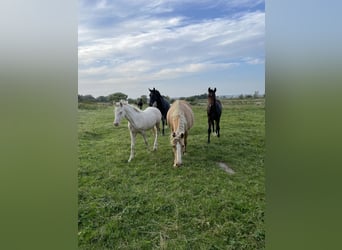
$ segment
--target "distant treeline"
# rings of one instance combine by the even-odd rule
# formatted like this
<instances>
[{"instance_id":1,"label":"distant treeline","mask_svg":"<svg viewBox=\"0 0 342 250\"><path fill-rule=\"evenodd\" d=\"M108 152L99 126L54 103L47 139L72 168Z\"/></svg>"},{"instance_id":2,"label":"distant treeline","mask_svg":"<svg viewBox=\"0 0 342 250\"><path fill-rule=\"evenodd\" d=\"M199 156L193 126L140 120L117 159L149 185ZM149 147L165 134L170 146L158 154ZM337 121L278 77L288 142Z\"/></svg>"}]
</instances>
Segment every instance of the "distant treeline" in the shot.
<instances>
[{"instance_id":1,"label":"distant treeline","mask_svg":"<svg viewBox=\"0 0 342 250\"><path fill-rule=\"evenodd\" d=\"M78 102L81 103L110 103L117 102L121 100L128 100L129 103L137 104L141 98L144 105L148 103L148 99L147 95L143 95L140 97L135 99L129 98L126 94L119 92L105 96L94 97L91 95L78 95ZM264 95L260 95L257 91L252 95L243 95L243 94L236 96L219 96L219 98L236 99L243 99L262 98L266 96ZM205 94L196 95L188 97L181 97L176 99L178 99L185 100L191 103L195 103L199 100L207 99L208 96L207 93L203 93ZM167 99L172 103L175 99L176 98L171 98L168 96L163 96Z\"/></svg>"}]
</instances>

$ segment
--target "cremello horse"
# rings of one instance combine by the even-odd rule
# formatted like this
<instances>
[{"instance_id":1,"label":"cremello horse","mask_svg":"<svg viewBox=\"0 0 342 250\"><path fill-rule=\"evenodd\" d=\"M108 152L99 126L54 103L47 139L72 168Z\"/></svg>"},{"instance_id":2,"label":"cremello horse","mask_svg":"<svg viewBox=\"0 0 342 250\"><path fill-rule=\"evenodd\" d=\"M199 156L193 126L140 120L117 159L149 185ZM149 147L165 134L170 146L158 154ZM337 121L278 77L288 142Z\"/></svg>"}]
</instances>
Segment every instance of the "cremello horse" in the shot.
<instances>
[{"instance_id":1,"label":"cremello horse","mask_svg":"<svg viewBox=\"0 0 342 250\"><path fill-rule=\"evenodd\" d=\"M162 116L158 108L153 107L149 107L142 111L136 107L129 105L127 102L121 101L116 103L114 112L115 118L113 122L114 126L118 126L122 118L125 117L128 121L128 127L130 132L131 142L131 152L128 161L129 163L134 157L134 151L136 136L139 132L143 136L146 146L148 146L145 131L150 129L154 129L155 136L153 150L157 150L157 142L159 127Z\"/></svg>"},{"instance_id":2,"label":"cremello horse","mask_svg":"<svg viewBox=\"0 0 342 250\"><path fill-rule=\"evenodd\" d=\"M174 159L174 167L179 167L182 163L182 156L186 151L188 131L193 126L194 122L194 115L192 110L190 106L186 101L180 100L176 100L171 106L167 114L167 121L169 125L171 132L170 140L173 147Z\"/></svg>"}]
</instances>

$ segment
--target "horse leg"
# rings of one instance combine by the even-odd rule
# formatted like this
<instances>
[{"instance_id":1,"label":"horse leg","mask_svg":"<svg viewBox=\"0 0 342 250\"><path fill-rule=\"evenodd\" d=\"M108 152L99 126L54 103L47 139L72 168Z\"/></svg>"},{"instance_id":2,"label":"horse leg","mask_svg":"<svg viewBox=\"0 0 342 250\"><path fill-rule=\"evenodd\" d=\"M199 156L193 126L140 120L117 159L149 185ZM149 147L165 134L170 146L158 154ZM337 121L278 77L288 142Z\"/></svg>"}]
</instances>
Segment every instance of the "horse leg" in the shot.
<instances>
[{"instance_id":1,"label":"horse leg","mask_svg":"<svg viewBox=\"0 0 342 250\"><path fill-rule=\"evenodd\" d=\"M164 136L165 135L164 132L165 120L166 122L165 118L162 118L162 135Z\"/></svg>"},{"instance_id":2,"label":"horse leg","mask_svg":"<svg viewBox=\"0 0 342 250\"><path fill-rule=\"evenodd\" d=\"M148 143L146 137L146 135L145 131L142 131L141 133L143 137L146 147L148 147Z\"/></svg>"},{"instance_id":3,"label":"horse leg","mask_svg":"<svg viewBox=\"0 0 342 250\"><path fill-rule=\"evenodd\" d=\"M153 149L154 151L157 150L158 142L157 140L158 136L158 127L157 126L159 125L157 125L153 128L155 137Z\"/></svg>"},{"instance_id":4,"label":"horse leg","mask_svg":"<svg viewBox=\"0 0 342 250\"><path fill-rule=\"evenodd\" d=\"M160 122L161 121L157 122L155 126L157 130L158 133L160 133Z\"/></svg>"},{"instance_id":5,"label":"horse leg","mask_svg":"<svg viewBox=\"0 0 342 250\"><path fill-rule=\"evenodd\" d=\"M134 157L134 150L136 137L137 133L132 131L133 130L130 130L131 142L131 151L130 156L128 160L129 163Z\"/></svg>"},{"instance_id":6,"label":"horse leg","mask_svg":"<svg viewBox=\"0 0 342 250\"><path fill-rule=\"evenodd\" d=\"M220 119L217 119L216 124L216 131L217 137L220 137L220 127L219 122L220 124Z\"/></svg>"},{"instance_id":7,"label":"horse leg","mask_svg":"<svg viewBox=\"0 0 342 250\"><path fill-rule=\"evenodd\" d=\"M188 133L186 132L185 131L184 138L184 154L185 154L187 146L187 137Z\"/></svg>"},{"instance_id":8,"label":"horse leg","mask_svg":"<svg viewBox=\"0 0 342 250\"><path fill-rule=\"evenodd\" d=\"M218 127L216 127L217 125L217 124L215 120L212 120L212 130L213 136L217 136L217 132L216 128Z\"/></svg>"},{"instance_id":9,"label":"horse leg","mask_svg":"<svg viewBox=\"0 0 342 250\"><path fill-rule=\"evenodd\" d=\"M210 139L211 129L211 122L209 118L208 120L208 141L206 142L210 143Z\"/></svg>"},{"instance_id":10,"label":"horse leg","mask_svg":"<svg viewBox=\"0 0 342 250\"><path fill-rule=\"evenodd\" d=\"M166 118L167 113L167 111L164 117L166 127L168 125L167 120L167 116Z\"/></svg>"}]
</instances>

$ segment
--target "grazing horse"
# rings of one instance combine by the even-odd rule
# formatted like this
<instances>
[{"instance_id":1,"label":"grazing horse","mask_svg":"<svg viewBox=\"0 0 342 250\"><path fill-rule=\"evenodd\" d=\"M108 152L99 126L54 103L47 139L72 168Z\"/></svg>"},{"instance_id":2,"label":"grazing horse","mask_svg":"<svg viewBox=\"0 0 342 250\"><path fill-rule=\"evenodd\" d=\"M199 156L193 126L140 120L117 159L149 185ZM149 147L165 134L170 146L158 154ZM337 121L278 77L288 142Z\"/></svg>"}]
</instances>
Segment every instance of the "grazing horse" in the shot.
<instances>
[{"instance_id":1,"label":"grazing horse","mask_svg":"<svg viewBox=\"0 0 342 250\"><path fill-rule=\"evenodd\" d=\"M167 114L167 120L170 127L171 133L170 140L173 147L174 161L173 167L179 167L182 163L182 156L186 151L188 131L193 126L194 122L194 114L190 106L186 101L180 100L176 100L171 106Z\"/></svg>"},{"instance_id":2,"label":"grazing horse","mask_svg":"<svg viewBox=\"0 0 342 250\"><path fill-rule=\"evenodd\" d=\"M148 107L143 111L123 101L119 101L121 102L116 103L114 113L115 116L113 124L114 126L118 126L122 118L125 117L128 121L128 127L130 132L131 142L131 152L128 161L129 163L134 157L134 151L136 136L139 132L143 136L146 146L148 146L145 131L153 128L155 136L153 150L157 150L157 144L158 132L161 119L161 113L157 108L153 107Z\"/></svg>"},{"instance_id":3,"label":"grazing horse","mask_svg":"<svg viewBox=\"0 0 342 250\"><path fill-rule=\"evenodd\" d=\"M167 125L166 116L168 111L170 107L170 105L168 101L162 96L161 95L159 91L154 88L152 89L153 90L149 89L150 93L150 99L149 106L153 106L158 108L160 111L162 115L162 135L164 135L164 128L166 123Z\"/></svg>"},{"instance_id":4,"label":"grazing horse","mask_svg":"<svg viewBox=\"0 0 342 250\"><path fill-rule=\"evenodd\" d=\"M210 143L210 137L211 131L215 132L218 138L219 136L220 138L220 124L219 126L222 109L222 105L220 101L216 99L216 88L212 89L209 86L208 91L208 104L207 108L208 126L208 143ZM216 130L214 126L214 125L216 125Z\"/></svg>"}]
</instances>

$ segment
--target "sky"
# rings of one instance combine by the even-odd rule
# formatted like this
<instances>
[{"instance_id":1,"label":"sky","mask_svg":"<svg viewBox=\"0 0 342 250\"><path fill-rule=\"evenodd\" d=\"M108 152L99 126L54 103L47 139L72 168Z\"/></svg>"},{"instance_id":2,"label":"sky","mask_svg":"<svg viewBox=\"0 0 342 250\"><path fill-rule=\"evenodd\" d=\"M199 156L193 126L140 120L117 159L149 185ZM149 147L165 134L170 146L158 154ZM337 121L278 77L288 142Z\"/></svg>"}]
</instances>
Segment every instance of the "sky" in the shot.
<instances>
[{"instance_id":1,"label":"sky","mask_svg":"<svg viewBox=\"0 0 342 250\"><path fill-rule=\"evenodd\" d=\"M118 92L125 93L130 98L137 98L149 94L148 88L156 88L164 95L171 97L184 97L206 93L208 87L217 88L216 95L227 95L254 94L256 90L261 94L265 94L265 0L117 0L113 1L99 0L79 0L78 48L78 93L82 95L103 96Z\"/></svg>"}]
</instances>

